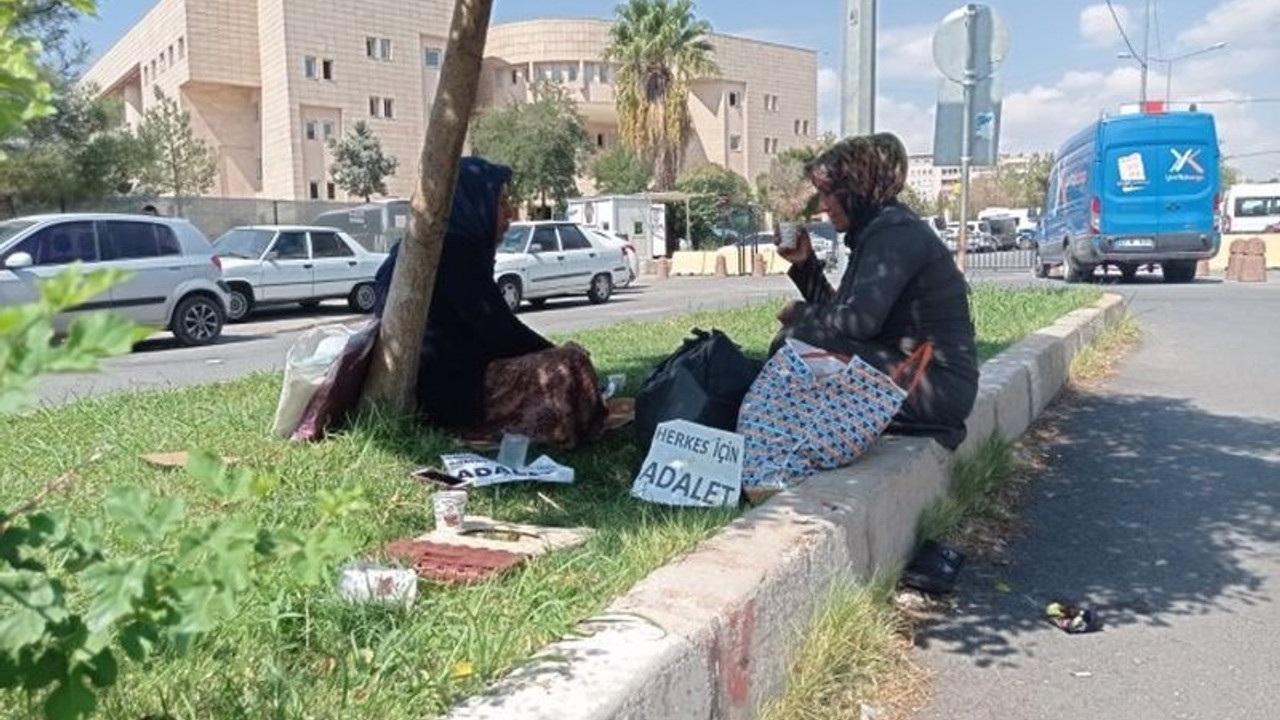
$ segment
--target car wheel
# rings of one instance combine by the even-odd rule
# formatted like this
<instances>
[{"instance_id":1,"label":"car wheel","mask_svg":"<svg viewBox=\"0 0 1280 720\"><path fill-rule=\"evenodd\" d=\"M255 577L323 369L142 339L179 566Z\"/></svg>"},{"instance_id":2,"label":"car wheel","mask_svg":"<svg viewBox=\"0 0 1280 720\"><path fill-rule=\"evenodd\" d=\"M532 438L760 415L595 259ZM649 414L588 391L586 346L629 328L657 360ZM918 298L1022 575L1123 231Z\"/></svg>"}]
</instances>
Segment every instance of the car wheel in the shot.
<instances>
[{"instance_id":1,"label":"car wheel","mask_svg":"<svg viewBox=\"0 0 1280 720\"><path fill-rule=\"evenodd\" d=\"M254 303L251 291L241 286L230 286L226 318L226 322L235 323L243 321L252 310Z\"/></svg>"},{"instance_id":2,"label":"car wheel","mask_svg":"<svg viewBox=\"0 0 1280 720\"><path fill-rule=\"evenodd\" d=\"M522 287L519 279L512 276L507 276L502 278L498 282L498 287L503 298L510 310L514 313L518 308L522 298Z\"/></svg>"},{"instance_id":3,"label":"car wheel","mask_svg":"<svg viewBox=\"0 0 1280 720\"><path fill-rule=\"evenodd\" d=\"M225 318L223 307L213 298L206 295L189 295L180 301L175 309L171 323L171 331L177 340L184 346L196 346L209 344L217 340L221 333Z\"/></svg>"},{"instance_id":4,"label":"car wheel","mask_svg":"<svg viewBox=\"0 0 1280 720\"><path fill-rule=\"evenodd\" d=\"M363 283L358 285L353 289L348 298L348 303L352 311L357 313L366 314L371 313L376 305L377 301L377 292L375 286L369 283Z\"/></svg>"},{"instance_id":5,"label":"car wheel","mask_svg":"<svg viewBox=\"0 0 1280 720\"><path fill-rule=\"evenodd\" d=\"M1165 282L1172 283L1188 283L1193 281L1196 275L1197 267L1197 263L1194 261L1173 261L1162 263L1161 267Z\"/></svg>"},{"instance_id":6,"label":"car wheel","mask_svg":"<svg viewBox=\"0 0 1280 720\"><path fill-rule=\"evenodd\" d=\"M600 304L606 302L611 297L613 290L613 284L612 277L608 274L602 273L595 276L592 281L591 286L588 292L588 298L594 304Z\"/></svg>"},{"instance_id":7,"label":"car wheel","mask_svg":"<svg viewBox=\"0 0 1280 720\"><path fill-rule=\"evenodd\" d=\"M1032 269L1033 276L1040 279L1048 278L1049 273L1049 266L1043 262L1038 246L1034 250Z\"/></svg>"},{"instance_id":8,"label":"car wheel","mask_svg":"<svg viewBox=\"0 0 1280 720\"><path fill-rule=\"evenodd\" d=\"M1064 278L1067 283L1077 283L1086 282L1092 277L1094 270L1094 266L1080 263L1072 256L1067 252L1065 260Z\"/></svg>"}]
</instances>

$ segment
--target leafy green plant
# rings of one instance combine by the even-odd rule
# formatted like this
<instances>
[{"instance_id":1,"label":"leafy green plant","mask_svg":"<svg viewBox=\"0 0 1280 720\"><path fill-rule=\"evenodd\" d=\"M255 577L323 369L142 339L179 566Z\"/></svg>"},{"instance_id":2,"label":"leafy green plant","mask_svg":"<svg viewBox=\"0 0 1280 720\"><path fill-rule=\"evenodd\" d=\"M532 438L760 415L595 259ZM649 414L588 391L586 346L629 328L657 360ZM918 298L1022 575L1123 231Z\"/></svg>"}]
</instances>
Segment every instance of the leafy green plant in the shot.
<instances>
[{"instance_id":1,"label":"leafy green plant","mask_svg":"<svg viewBox=\"0 0 1280 720\"><path fill-rule=\"evenodd\" d=\"M209 452L192 452L186 469L220 510L210 518L190 520L184 501L132 485L108 489L100 516L75 516L44 507L51 497L75 489L76 472L67 472L15 510L0 510L0 691L23 692L51 720L73 720L91 715L97 705L97 693L117 683L122 659L143 662L161 653L189 651L201 637L235 614L240 600L276 566L285 565L289 577L306 585L321 582L331 566L354 550L341 529L344 518L367 507L358 488L327 489L315 497L315 524L306 528L265 529L248 519L247 507L273 494L278 483L270 476L227 464ZM118 272L81 273L74 267L40 286L39 302L0 309L0 412L12 412L30 402L30 387L41 373L93 369L104 356L125 352L147 332L109 313L91 313L74 320L62 342L55 342L54 321L59 314L83 304L123 278Z\"/></svg>"}]
</instances>

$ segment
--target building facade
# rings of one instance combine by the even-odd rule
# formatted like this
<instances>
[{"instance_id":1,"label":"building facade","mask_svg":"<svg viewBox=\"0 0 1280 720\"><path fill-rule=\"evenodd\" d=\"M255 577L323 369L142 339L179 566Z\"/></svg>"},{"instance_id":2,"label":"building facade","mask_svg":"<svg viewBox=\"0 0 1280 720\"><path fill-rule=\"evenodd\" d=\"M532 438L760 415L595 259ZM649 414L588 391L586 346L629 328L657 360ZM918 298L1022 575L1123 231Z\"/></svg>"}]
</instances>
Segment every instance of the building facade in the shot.
<instances>
[{"instance_id":1,"label":"building facade","mask_svg":"<svg viewBox=\"0 0 1280 720\"><path fill-rule=\"evenodd\" d=\"M217 150L219 174L211 195L284 199L346 199L329 175L332 158L326 140L343 135L356 121L367 121L387 153L399 159L399 171L387 184L390 195L407 196L412 192L417 162L441 72L452 3L442 0L401 3L378 0L354 6L345 0L161 0L85 74L82 82L123 100L125 122L136 126L160 94L177 99L191 114L194 132ZM773 155L817 138L816 52L722 35L713 35L719 76L695 80L689 96L692 124L685 165L718 163L752 179L764 171ZM566 84L578 100L595 146L604 150L617 142L617 118L613 100L614 68L599 59L608 41L609 20L545 19L490 27L477 110L527 98L533 82L543 78Z\"/></svg>"}]
</instances>

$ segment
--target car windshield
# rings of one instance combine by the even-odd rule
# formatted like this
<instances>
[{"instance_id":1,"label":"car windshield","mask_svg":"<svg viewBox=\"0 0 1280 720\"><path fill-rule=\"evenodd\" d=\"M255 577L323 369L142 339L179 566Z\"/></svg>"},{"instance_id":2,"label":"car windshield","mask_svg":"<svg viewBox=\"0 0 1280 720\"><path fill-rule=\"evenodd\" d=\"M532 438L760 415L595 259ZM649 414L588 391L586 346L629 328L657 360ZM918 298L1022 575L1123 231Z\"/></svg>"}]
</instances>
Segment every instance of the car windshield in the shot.
<instances>
[{"instance_id":1,"label":"car windshield","mask_svg":"<svg viewBox=\"0 0 1280 720\"><path fill-rule=\"evenodd\" d=\"M225 233L214 241L213 244L218 254L225 257L241 258L255 260L261 257L275 234L273 230L247 228L235 228Z\"/></svg>"},{"instance_id":2,"label":"car windshield","mask_svg":"<svg viewBox=\"0 0 1280 720\"><path fill-rule=\"evenodd\" d=\"M35 221L27 220L9 220L0 223L0 245L2 245L17 234L37 223Z\"/></svg>"},{"instance_id":3,"label":"car windshield","mask_svg":"<svg viewBox=\"0 0 1280 720\"><path fill-rule=\"evenodd\" d=\"M528 226L516 226L509 229L503 238L497 249L498 253L520 254L525 253L530 229Z\"/></svg>"}]
</instances>

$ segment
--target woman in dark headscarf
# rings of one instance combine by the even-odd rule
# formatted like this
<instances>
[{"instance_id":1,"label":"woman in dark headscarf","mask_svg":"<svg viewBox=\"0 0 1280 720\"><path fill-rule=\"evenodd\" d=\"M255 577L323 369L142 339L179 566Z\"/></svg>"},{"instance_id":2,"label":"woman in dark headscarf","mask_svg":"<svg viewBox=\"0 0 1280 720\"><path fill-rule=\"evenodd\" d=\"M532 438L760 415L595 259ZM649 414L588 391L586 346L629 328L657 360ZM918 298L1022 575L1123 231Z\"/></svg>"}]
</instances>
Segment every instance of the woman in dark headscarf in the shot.
<instances>
[{"instance_id":1,"label":"woman in dark headscarf","mask_svg":"<svg viewBox=\"0 0 1280 720\"><path fill-rule=\"evenodd\" d=\"M976 398L978 373L974 331L967 299L967 284L944 244L922 218L896 201L905 184L909 162L904 146L893 134L850 137L829 148L805 168L818 193L821 208L844 235L851 257L838 289L832 289L803 232L794 250L778 250L793 265L789 273L805 299L789 304L778 317L784 326L782 338L790 337L841 355L856 355L885 372L893 372L922 342L933 344L933 358L921 383L907 400L889 431L933 437L952 450L965 438L964 424Z\"/></svg>"},{"instance_id":2,"label":"woman in dark headscarf","mask_svg":"<svg viewBox=\"0 0 1280 720\"><path fill-rule=\"evenodd\" d=\"M505 432L524 434L536 441L572 448L599 436L607 413L587 351L571 343L559 349L517 319L504 300L494 280L496 248L517 213L507 194L512 170L475 157L463 157L461 163L421 351L417 389L419 410L428 421L475 439L497 439ZM378 300L374 313L382 314L399 250L398 243L377 273Z\"/></svg>"}]
</instances>

